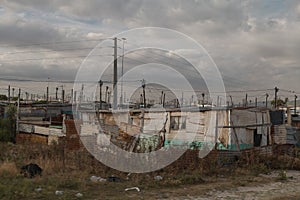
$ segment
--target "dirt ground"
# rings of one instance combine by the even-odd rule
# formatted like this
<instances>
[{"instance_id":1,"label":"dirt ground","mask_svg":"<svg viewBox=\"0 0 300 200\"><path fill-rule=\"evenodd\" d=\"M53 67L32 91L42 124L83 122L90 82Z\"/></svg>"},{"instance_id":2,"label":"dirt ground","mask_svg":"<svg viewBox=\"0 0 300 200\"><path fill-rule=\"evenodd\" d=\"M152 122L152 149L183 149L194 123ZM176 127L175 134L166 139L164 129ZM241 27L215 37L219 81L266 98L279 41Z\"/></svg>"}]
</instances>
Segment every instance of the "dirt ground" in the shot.
<instances>
[{"instance_id":1,"label":"dirt ground","mask_svg":"<svg viewBox=\"0 0 300 200\"><path fill-rule=\"evenodd\" d=\"M156 191L142 191L139 193L135 192L125 193L125 196L129 198L144 199L164 199L185 200L189 199L194 200L219 199L229 200L236 199L254 200L287 199L300 199L300 171L286 171L286 176L282 175L282 171L274 171L267 175L262 174L255 176L235 177L234 179L218 177L210 179L208 178L204 184L185 186L175 187L177 188L160 189Z\"/></svg>"},{"instance_id":2,"label":"dirt ground","mask_svg":"<svg viewBox=\"0 0 300 200\"><path fill-rule=\"evenodd\" d=\"M196 197L188 197L188 198L197 200L212 199L246 199L251 200L266 199L300 199L300 171L286 171L286 179L282 177L284 175L279 175L283 172L279 171L275 171L268 175L260 175L259 177L253 178L253 183L249 185L240 186L234 187L230 189L213 189L207 192L203 195ZM184 197L182 198L175 198L178 199L187 199Z\"/></svg>"}]
</instances>

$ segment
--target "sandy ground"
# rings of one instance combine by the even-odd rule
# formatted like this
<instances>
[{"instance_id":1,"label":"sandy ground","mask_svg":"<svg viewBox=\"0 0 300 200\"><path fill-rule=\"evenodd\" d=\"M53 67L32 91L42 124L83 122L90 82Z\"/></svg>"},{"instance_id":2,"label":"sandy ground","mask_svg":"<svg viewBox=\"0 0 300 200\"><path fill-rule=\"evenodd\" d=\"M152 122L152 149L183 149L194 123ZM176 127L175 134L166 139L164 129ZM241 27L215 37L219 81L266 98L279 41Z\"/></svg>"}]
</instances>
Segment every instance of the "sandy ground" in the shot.
<instances>
[{"instance_id":1,"label":"sandy ground","mask_svg":"<svg viewBox=\"0 0 300 200\"><path fill-rule=\"evenodd\" d=\"M285 180L280 180L280 171L275 171L268 175L258 175L260 176L254 179L250 186L247 185L234 187L230 189L221 189L223 188L209 190L203 195L198 196L194 196L176 197L174 199L182 200L185 199L201 200L208 199L238 199L253 200L257 200L264 199L262 200L277 199L300 199L300 171L286 171L286 175L287 179ZM266 183L260 183L264 180L271 180Z\"/></svg>"}]
</instances>

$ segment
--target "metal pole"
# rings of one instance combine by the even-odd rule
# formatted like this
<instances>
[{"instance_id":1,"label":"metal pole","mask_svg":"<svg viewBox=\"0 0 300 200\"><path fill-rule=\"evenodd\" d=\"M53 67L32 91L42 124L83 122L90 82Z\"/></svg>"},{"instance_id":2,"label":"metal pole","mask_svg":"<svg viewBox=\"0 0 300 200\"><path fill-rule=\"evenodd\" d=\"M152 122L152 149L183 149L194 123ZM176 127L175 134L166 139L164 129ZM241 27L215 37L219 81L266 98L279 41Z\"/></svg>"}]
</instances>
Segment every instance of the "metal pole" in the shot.
<instances>
[{"instance_id":1,"label":"metal pole","mask_svg":"<svg viewBox=\"0 0 300 200\"><path fill-rule=\"evenodd\" d=\"M10 84L8 87L8 103L10 103Z\"/></svg>"},{"instance_id":2,"label":"metal pole","mask_svg":"<svg viewBox=\"0 0 300 200\"><path fill-rule=\"evenodd\" d=\"M122 59L122 63L121 78L121 91L120 104L123 104L123 82L124 68L124 46L126 39L127 38L122 38L123 42L123 46Z\"/></svg>"},{"instance_id":3,"label":"metal pole","mask_svg":"<svg viewBox=\"0 0 300 200\"><path fill-rule=\"evenodd\" d=\"M146 86L145 81L143 78L142 82L143 94L143 100L144 108L146 108L146 103L145 90L145 84Z\"/></svg>"},{"instance_id":4,"label":"metal pole","mask_svg":"<svg viewBox=\"0 0 300 200\"><path fill-rule=\"evenodd\" d=\"M268 106L268 100L269 94L266 94L266 109Z\"/></svg>"},{"instance_id":5,"label":"metal pole","mask_svg":"<svg viewBox=\"0 0 300 200\"><path fill-rule=\"evenodd\" d=\"M19 127L20 113L20 101L21 89L19 88L18 98L17 105L17 117L16 121L17 119L16 126L16 132L19 133Z\"/></svg>"},{"instance_id":6,"label":"metal pole","mask_svg":"<svg viewBox=\"0 0 300 200\"><path fill-rule=\"evenodd\" d=\"M102 90L103 82L101 79L99 82L99 95L100 107L100 111L102 108Z\"/></svg>"},{"instance_id":7,"label":"metal pole","mask_svg":"<svg viewBox=\"0 0 300 200\"><path fill-rule=\"evenodd\" d=\"M297 95L295 95L294 106L294 114L296 115L297 114L296 110L297 106Z\"/></svg>"},{"instance_id":8,"label":"metal pole","mask_svg":"<svg viewBox=\"0 0 300 200\"><path fill-rule=\"evenodd\" d=\"M108 103L108 91L109 87L107 85L106 87L105 100L106 103Z\"/></svg>"},{"instance_id":9,"label":"metal pole","mask_svg":"<svg viewBox=\"0 0 300 200\"><path fill-rule=\"evenodd\" d=\"M65 97L65 90L62 90L62 103L64 103Z\"/></svg>"},{"instance_id":10,"label":"metal pole","mask_svg":"<svg viewBox=\"0 0 300 200\"><path fill-rule=\"evenodd\" d=\"M275 88L275 110L277 107L277 94L279 90L276 86Z\"/></svg>"},{"instance_id":11,"label":"metal pole","mask_svg":"<svg viewBox=\"0 0 300 200\"><path fill-rule=\"evenodd\" d=\"M113 109L117 109L117 81L118 77L117 76L118 72L117 74L117 38L114 38L114 60L113 77Z\"/></svg>"},{"instance_id":12,"label":"metal pole","mask_svg":"<svg viewBox=\"0 0 300 200\"><path fill-rule=\"evenodd\" d=\"M46 101L48 104L49 98L49 86L47 86L46 91Z\"/></svg>"},{"instance_id":13,"label":"metal pole","mask_svg":"<svg viewBox=\"0 0 300 200\"><path fill-rule=\"evenodd\" d=\"M56 97L55 95L57 101L58 99L58 87L56 87Z\"/></svg>"},{"instance_id":14,"label":"metal pole","mask_svg":"<svg viewBox=\"0 0 300 200\"><path fill-rule=\"evenodd\" d=\"M231 100L231 104L233 108L234 103L233 105L233 100L231 95L229 96Z\"/></svg>"}]
</instances>

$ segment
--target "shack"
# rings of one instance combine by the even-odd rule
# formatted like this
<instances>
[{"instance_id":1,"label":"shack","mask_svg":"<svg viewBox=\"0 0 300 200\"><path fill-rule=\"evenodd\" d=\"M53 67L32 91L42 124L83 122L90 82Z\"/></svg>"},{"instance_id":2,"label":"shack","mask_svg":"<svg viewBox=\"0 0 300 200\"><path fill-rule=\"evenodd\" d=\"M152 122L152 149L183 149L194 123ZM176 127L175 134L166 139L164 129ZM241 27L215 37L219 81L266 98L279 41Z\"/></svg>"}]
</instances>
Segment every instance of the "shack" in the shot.
<instances>
[{"instance_id":1,"label":"shack","mask_svg":"<svg viewBox=\"0 0 300 200\"><path fill-rule=\"evenodd\" d=\"M193 108L179 109L174 108L170 109L146 109L132 110L128 112L120 110L115 112L107 111L95 112L86 110L79 113L82 120L80 131L80 136L87 136L102 137L101 134L109 134L110 139L120 143L123 148L129 140L126 136L144 138L142 141L146 141L152 143L147 145L153 149L157 149L154 145L159 145L163 141L162 147L178 146L187 145L191 148L196 148L205 145L215 145L215 149L226 150L240 150L247 149L258 146L266 146L272 144L270 115L268 109L260 108L236 108L232 109L224 108Z\"/></svg>"}]
</instances>

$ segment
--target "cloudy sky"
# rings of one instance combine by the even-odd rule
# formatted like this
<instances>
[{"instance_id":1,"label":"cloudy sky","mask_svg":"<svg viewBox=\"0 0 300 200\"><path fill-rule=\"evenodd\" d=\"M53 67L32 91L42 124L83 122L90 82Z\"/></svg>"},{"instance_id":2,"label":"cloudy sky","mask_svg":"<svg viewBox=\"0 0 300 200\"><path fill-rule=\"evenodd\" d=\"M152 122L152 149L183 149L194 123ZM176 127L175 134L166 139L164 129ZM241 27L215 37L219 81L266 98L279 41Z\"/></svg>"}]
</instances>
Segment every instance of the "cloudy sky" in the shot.
<instances>
[{"instance_id":1,"label":"cloudy sky","mask_svg":"<svg viewBox=\"0 0 300 200\"><path fill-rule=\"evenodd\" d=\"M76 72L84 58L102 39L130 29L150 26L167 28L179 31L193 38L206 49L218 67L224 79L226 87L232 89L264 89L277 87L300 92L300 4L298 0L243 0L142 0L91 0L83 1L75 0L71 1L59 0L46 1L34 0L21 1L13 0L0 0L0 80L9 78L45 80L49 77L54 80L71 80L75 78Z\"/></svg>"}]
</instances>

